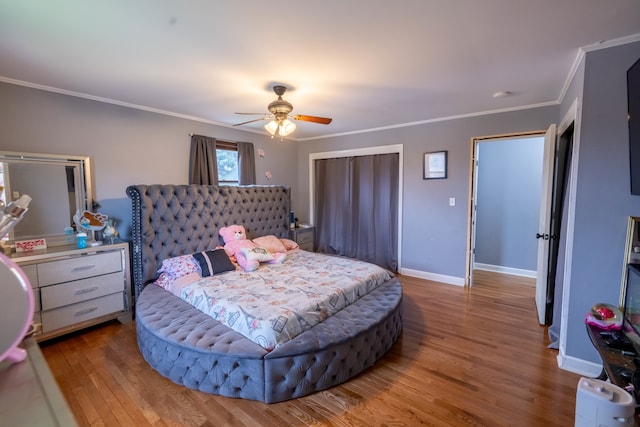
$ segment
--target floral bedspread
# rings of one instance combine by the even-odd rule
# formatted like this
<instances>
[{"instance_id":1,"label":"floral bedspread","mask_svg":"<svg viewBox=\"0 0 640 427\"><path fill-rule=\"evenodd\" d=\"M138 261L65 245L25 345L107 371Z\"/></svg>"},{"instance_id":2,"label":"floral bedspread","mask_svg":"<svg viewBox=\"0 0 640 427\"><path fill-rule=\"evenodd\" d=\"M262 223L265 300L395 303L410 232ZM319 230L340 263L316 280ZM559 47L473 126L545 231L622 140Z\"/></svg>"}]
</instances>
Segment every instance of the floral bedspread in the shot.
<instances>
[{"instance_id":1,"label":"floral bedspread","mask_svg":"<svg viewBox=\"0 0 640 427\"><path fill-rule=\"evenodd\" d=\"M298 250L287 252L287 259L281 264L262 264L256 271L248 272L237 270L203 278L199 277L190 283L176 285L169 289L172 293L268 350L272 350L332 315L393 277L393 273L373 264L351 259Z\"/></svg>"}]
</instances>

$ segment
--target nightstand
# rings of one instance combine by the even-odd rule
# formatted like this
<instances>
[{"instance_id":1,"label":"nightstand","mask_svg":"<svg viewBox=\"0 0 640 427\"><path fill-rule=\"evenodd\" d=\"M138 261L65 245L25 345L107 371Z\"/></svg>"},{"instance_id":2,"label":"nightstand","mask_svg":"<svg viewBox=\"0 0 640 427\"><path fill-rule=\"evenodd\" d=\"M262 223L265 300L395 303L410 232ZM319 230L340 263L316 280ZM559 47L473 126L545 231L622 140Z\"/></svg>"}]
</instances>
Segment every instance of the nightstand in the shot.
<instances>
[{"instance_id":1,"label":"nightstand","mask_svg":"<svg viewBox=\"0 0 640 427\"><path fill-rule=\"evenodd\" d=\"M297 227L290 230L289 234L291 239L297 242L300 248L307 251L314 251L314 239L315 227Z\"/></svg>"}]
</instances>

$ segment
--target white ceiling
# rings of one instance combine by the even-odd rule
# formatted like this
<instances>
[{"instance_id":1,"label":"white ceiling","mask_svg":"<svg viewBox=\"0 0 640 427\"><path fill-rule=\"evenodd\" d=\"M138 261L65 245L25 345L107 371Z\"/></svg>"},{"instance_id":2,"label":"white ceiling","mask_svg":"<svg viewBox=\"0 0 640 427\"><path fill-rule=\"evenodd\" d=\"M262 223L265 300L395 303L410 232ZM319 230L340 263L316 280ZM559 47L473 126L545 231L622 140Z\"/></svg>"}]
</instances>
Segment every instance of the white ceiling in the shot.
<instances>
[{"instance_id":1,"label":"white ceiling","mask_svg":"<svg viewBox=\"0 0 640 427\"><path fill-rule=\"evenodd\" d=\"M270 87L278 82L291 88L283 97L294 105L294 113L334 118L330 125L299 122L293 139L304 139L490 112L552 104L561 100L581 50L640 39L640 0L326 0L320 1L280 0L271 2L248 0L0 0L0 80L123 104L229 126L252 118L233 114L237 111L264 113L269 102L276 98ZM261 122L241 127L246 130L264 132ZM493 92L512 91L511 97L493 98Z\"/></svg>"}]
</instances>

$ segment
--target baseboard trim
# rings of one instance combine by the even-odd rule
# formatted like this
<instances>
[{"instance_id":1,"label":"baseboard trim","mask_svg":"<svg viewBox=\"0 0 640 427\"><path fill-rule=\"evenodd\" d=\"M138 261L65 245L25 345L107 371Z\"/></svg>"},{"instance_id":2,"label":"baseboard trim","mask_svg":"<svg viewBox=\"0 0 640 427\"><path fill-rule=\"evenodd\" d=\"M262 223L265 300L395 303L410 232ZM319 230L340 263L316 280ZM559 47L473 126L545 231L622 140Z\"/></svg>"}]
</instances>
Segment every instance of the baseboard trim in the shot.
<instances>
[{"instance_id":1,"label":"baseboard trim","mask_svg":"<svg viewBox=\"0 0 640 427\"><path fill-rule=\"evenodd\" d=\"M557 355L557 362L560 369L572 372L585 377L594 378L599 376L602 371L602 365L573 357L564 355Z\"/></svg>"},{"instance_id":2,"label":"baseboard trim","mask_svg":"<svg viewBox=\"0 0 640 427\"><path fill-rule=\"evenodd\" d=\"M481 263L474 263L474 269L482 270L501 273L509 274L518 276L532 278L536 278L537 273L536 271L520 269L501 266L485 264Z\"/></svg>"},{"instance_id":3,"label":"baseboard trim","mask_svg":"<svg viewBox=\"0 0 640 427\"><path fill-rule=\"evenodd\" d=\"M454 285L459 286L465 286L465 279L460 277L450 276L410 269L402 268L399 271L400 274L413 277Z\"/></svg>"}]
</instances>

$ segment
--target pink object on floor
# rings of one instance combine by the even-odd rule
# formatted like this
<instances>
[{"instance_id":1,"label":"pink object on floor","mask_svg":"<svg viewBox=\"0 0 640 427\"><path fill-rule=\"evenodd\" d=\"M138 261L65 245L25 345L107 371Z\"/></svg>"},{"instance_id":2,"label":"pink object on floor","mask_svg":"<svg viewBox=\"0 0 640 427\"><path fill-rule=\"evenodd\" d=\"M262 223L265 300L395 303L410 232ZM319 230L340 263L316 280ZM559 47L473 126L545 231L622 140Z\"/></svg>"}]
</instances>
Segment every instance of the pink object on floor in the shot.
<instances>
[{"instance_id":1,"label":"pink object on floor","mask_svg":"<svg viewBox=\"0 0 640 427\"><path fill-rule=\"evenodd\" d=\"M29 281L22 269L4 254L0 253L0 290L0 311L3 315L3 325L0 329L0 361L7 360L13 363L23 361L26 357L26 351L18 347L29 330L33 321L34 299L33 291Z\"/></svg>"}]
</instances>

